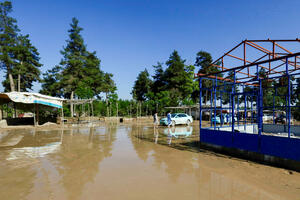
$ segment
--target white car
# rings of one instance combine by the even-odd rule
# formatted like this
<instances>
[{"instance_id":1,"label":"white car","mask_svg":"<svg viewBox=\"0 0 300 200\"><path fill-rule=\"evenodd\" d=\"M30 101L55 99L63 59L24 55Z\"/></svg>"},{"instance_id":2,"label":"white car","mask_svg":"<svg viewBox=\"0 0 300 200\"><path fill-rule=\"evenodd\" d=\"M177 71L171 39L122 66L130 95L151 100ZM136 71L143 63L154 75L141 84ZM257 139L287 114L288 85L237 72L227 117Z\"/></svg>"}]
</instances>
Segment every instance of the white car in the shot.
<instances>
[{"instance_id":1,"label":"white car","mask_svg":"<svg viewBox=\"0 0 300 200\"><path fill-rule=\"evenodd\" d=\"M193 118L190 116L184 113L173 113L175 114L171 114L171 120L172 126L179 124L185 124L189 125L193 122ZM168 123L167 118L163 118L160 120L160 124L163 125L168 125Z\"/></svg>"}]
</instances>

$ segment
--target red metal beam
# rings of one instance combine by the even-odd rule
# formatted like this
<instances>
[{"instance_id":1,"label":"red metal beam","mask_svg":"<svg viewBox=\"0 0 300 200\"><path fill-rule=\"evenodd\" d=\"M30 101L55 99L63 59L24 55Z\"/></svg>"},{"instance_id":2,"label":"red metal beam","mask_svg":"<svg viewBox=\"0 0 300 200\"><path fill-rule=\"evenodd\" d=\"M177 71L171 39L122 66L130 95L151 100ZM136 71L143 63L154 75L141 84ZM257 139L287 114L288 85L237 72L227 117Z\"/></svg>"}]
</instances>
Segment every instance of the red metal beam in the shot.
<instances>
[{"instance_id":1,"label":"red metal beam","mask_svg":"<svg viewBox=\"0 0 300 200\"><path fill-rule=\"evenodd\" d=\"M222 56L213 62L212 64L214 64L218 61L224 57L228 54L230 53L241 45L244 41L241 42L233 48L227 52Z\"/></svg>"},{"instance_id":2,"label":"red metal beam","mask_svg":"<svg viewBox=\"0 0 300 200\"><path fill-rule=\"evenodd\" d=\"M228 56L241 60L243 60L243 59L232 55L228 54ZM254 64L252 62L245 60L245 62L249 63L250 64ZM267 69L269 69L267 67L259 65L259 67L261 67ZM271 69L271 71L277 72L275 71ZM278 71L277 73L279 73ZM245 65L245 64L244 63L244 65Z\"/></svg>"},{"instance_id":3,"label":"red metal beam","mask_svg":"<svg viewBox=\"0 0 300 200\"><path fill-rule=\"evenodd\" d=\"M232 79L224 78L220 77L216 76L218 77L210 75L206 76L206 74L198 73L196 77L200 77L199 76L215 79L216 78L219 80L221 80L229 82L234 82ZM257 84L248 83L244 83L245 85L258 86ZM241 83L243 82L237 81L236 82L237 83Z\"/></svg>"}]
</instances>

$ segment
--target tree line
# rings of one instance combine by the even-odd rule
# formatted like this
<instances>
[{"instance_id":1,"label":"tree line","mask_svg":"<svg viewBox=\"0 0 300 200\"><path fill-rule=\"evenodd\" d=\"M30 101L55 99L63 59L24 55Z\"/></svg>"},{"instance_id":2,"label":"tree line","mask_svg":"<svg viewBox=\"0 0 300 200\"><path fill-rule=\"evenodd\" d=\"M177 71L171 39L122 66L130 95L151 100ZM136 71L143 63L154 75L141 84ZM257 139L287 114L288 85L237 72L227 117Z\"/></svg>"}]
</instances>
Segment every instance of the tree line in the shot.
<instances>
[{"instance_id":1,"label":"tree line","mask_svg":"<svg viewBox=\"0 0 300 200\"><path fill-rule=\"evenodd\" d=\"M205 51L200 51L196 54L195 63L190 65L186 64L186 60L182 59L177 50L174 50L165 63L158 62L157 64L152 66L154 70L154 74L151 77L147 69L144 70L139 73L134 84L131 94L136 101L146 105L152 113L155 111L161 113L166 112L165 107L171 107L183 105L193 105L199 102L199 80L195 78L195 71L200 73L207 74L220 71L217 67L212 66L213 60L211 54ZM211 81L204 81L204 87L210 87ZM211 94L202 94L206 102Z\"/></svg>"},{"instance_id":2,"label":"tree line","mask_svg":"<svg viewBox=\"0 0 300 200\"><path fill-rule=\"evenodd\" d=\"M101 60L97 57L96 52L88 49L81 34L83 30L79 25L79 20L73 17L68 30L68 37L65 44L60 52L62 57L59 63L41 75L41 68L40 55L37 48L32 44L29 34L23 34L17 24L17 20L11 17L12 10L12 3L9 1L0 2L0 67L5 73L4 81L2 83L6 92L11 91L17 91L24 92L32 90L33 82L39 82L42 86L40 93L52 96L61 97L72 99L88 99L96 97L98 101L94 102L95 115L116 116L136 116L152 114L154 111L165 112L165 107L171 106L192 105L199 102L199 80L194 78L194 73L208 74L216 72L220 69L212 65L213 61L211 54L205 51L199 51L196 55L194 64L187 64L185 60L180 55L175 49L164 63L160 62L152 66L154 70L154 74L150 75L147 69L140 72L137 77L131 92L133 100L125 100L119 99L116 93L117 88L113 79L113 74L105 72L101 69ZM263 102L265 106L273 106L273 96L277 106L285 105L286 101L287 88L282 86L287 84L287 79L284 77L275 81L263 81ZM300 80L292 77L291 82L294 86L291 90L293 95L291 99L293 105L300 105ZM209 102L211 96L210 92L206 91L202 93L203 103ZM74 116L74 106L64 108L67 115ZM203 80L202 85L208 88L212 87L213 82L209 80ZM223 104L229 103L230 96L223 93L222 98ZM227 74L220 74L217 76L229 78L233 80L233 72ZM266 77L265 69L261 69L258 74L262 77ZM300 118L299 109L293 109L293 113ZM232 86L224 86L224 91L232 91ZM82 107L76 108L81 112L88 109ZM244 89L248 91L253 91L253 88L247 87ZM236 86L236 91L242 89ZM275 97L275 93L281 95ZM105 99L101 98L104 94Z\"/></svg>"},{"instance_id":3,"label":"tree line","mask_svg":"<svg viewBox=\"0 0 300 200\"><path fill-rule=\"evenodd\" d=\"M23 35L17 24L17 20L11 16L13 10L11 1L0 2L0 68L6 72L4 81L2 82L5 92L15 91L24 92L32 90L33 82L39 82L43 85L39 93L52 96L74 99L78 98L85 99L96 97L100 98L101 94L105 94L107 105L111 94L115 96L116 86L111 73L104 72L100 67L101 60L97 56L95 51L88 50L81 33L83 28L79 26L79 19L73 18L68 31L68 38L65 45L60 52L62 57L60 62L51 69L46 71L41 79L41 73L40 69L42 65L40 62L40 55L37 48L31 42L29 34ZM73 105L70 109L73 116Z\"/></svg>"},{"instance_id":4,"label":"tree line","mask_svg":"<svg viewBox=\"0 0 300 200\"><path fill-rule=\"evenodd\" d=\"M211 54L205 51L200 51L196 54L195 63L191 65L187 65L185 60L181 58L176 50L174 50L167 61L163 63L158 62L157 64L152 66L154 70L154 74L151 76L147 69L144 70L139 73L132 89L132 96L136 101L146 105L152 113L155 111L161 113L166 112L166 107L171 107L185 105L194 105L199 103L199 79L194 77L194 73L207 74L218 72L221 70L213 64L213 60ZM274 79L270 80L266 79L262 81L263 97L263 105L266 110L272 110L273 104L278 107L274 109L276 110L286 111L285 105L287 105L288 86L288 78L284 76L278 79ZM292 76L290 80L291 104L293 106L300 106L300 80ZM217 92L217 98L218 102L222 97L222 104L225 105L230 103L230 94L233 88L232 84L218 87L218 90L227 91L223 93ZM243 89L241 86L235 85L235 89L236 93L243 91L257 93L257 88L246 86ZM250 110L250 103L252 100L254 106L256 105L257 101L256 95L253 99L250 95L239 95L240 100L246 98L248 105L247 105ZM202 103L209 103L212 93L206 90L202 92ZM231 80L233 83L234 77L234 72L230 70L227 74L219 73L217 76ZM214 81L203 79L202 82L202 87L209 88L213 87ZM292 110L292 116L297 119L300 119L300 110L298 107L294 107ZM261 78L267 78L267 73L265 69L261 68L258 73ZM238 98L236 94L235 98L236 102ZM216 65L220 65L220 63L216 63Z\"/></svg>"}]
</instances>

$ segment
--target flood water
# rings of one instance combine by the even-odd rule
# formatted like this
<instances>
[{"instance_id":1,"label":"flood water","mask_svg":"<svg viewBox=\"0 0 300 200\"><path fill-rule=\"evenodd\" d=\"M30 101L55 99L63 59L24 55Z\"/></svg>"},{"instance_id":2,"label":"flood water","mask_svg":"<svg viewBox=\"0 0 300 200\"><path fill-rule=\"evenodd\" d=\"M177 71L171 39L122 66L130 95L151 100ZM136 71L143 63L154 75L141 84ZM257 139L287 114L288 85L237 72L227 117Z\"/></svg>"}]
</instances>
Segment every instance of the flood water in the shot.
<instances>
[{"instance_id":1,"label":"flood water","mask_svg":"<svg viewBox=\"0 0 300 200\"><path fill-rule=\"evenodd\" d=\"M198 127L178 127L170 129L163 127L156 129L149 125L135 124L104 124L96 127L77 128L56 130L39 130L31 129L4 131L0 132L0 199L68 199L72 200L79 199L114 199L132 200L149 199L170 199L175 200L180 199L227 200L242 199L271 200L300 199L300 173L254 163L215 154L211 152L200 150L197 145L199 131Z\"/></svg>"}]
</instances>

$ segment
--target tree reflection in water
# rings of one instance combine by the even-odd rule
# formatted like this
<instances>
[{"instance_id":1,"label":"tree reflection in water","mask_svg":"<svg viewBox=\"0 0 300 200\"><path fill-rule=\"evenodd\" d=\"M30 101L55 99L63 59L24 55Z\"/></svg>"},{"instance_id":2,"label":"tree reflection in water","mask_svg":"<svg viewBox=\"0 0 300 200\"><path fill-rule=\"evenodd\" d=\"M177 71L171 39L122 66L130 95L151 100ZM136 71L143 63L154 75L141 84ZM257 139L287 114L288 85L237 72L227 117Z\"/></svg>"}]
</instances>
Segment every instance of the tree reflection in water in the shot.
<instances>
[{"instance_id":1,"label":"tree reflection in water","mask_svg":"<svg viewBox=\"0 0 300 200\"><path fill-rule=\"evenodd\" d=\"M99 164L104 158L112 156L111 153L113 143L116 139L115 135L116 133L116 127L108 125L103 128L74 129L65 132L64 141L63 139L62 149L60 152L57 164L58 171L61 175L62 183L65 189L68 193L69 199L74 199L79 198L86 183L92 182L96 175L99 171Z\"/></svg>"}]
</instances>

